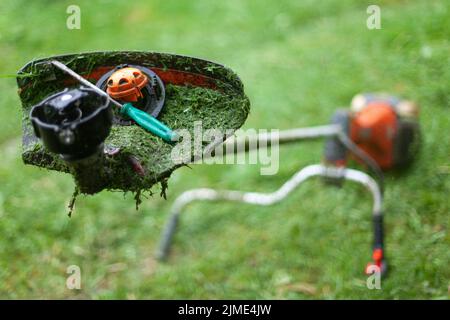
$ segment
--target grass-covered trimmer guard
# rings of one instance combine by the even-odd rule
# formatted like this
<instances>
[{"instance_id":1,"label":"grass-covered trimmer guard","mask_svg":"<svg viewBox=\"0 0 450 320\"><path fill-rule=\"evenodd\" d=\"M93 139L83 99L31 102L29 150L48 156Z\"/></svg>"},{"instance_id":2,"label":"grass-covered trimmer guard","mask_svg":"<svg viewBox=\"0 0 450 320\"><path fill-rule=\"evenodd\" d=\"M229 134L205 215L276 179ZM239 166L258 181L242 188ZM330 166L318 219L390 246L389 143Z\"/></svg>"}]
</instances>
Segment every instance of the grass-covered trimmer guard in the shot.
<instances>
[{"instance_id":1,"label":"grass-covered trimmer guard","mask_svg":"<svg viewBox=\"0 0 450 320\"><path fill-rule=\"evenodd\" d=\"M164 192L167 179L174 170L193 159L188 158L182 163L174 163L171 158L171 151L177 141L169 142L171 136L166 129L194 129L194 121L202 120L203 129L234 130L242 126L249 112L249 99L245 96L241 81L233 71L219 64L195 58L170 54L147 52L95 52L57 56L32 61L19 70L17 79L23 112L23 159L25 163L63 172L73 173L77 187L81 193L92 194L104 189L136 192L138 196L141 191L149 190L156 183L161 183ZM104 112L101 120L92 116L92 105L99 109L105 104L104 99L70 74L58 67L58 62L91 83L106 91L111 89L116 102L125 107L121 108L110 102L110 110ZM138 77L144 74L146 78L138 83L140 92L130 91L129 83L122 83L130 80L136 70L131 68L138 69ZM79 90L72 94L62 93L65 89ZM112 118L108 119L108 112L112 112ZM31 114L33 106L36 110ZM60 116L52 116L55 112Z\"/></svg>"}]
</instances>

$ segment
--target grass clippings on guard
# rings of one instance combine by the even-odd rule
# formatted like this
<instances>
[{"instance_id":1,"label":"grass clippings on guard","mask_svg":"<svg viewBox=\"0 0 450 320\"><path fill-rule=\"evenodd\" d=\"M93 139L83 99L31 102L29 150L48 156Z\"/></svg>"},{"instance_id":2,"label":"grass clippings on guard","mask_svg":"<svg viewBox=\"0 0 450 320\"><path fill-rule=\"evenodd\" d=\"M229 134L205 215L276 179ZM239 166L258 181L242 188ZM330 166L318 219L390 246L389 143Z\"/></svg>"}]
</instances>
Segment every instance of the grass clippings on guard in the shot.
<instances>
[{"instance_id":1,"label":"grass clippings on guard","mask_svg":"<svg viewBox=\"0 0 450 320\"><path fill-rule=\"evenodd\" d=\"M46 61L57 59L93 83L107 71L121 64L136 64L151 69L162 78L165 85L165 104L157 119L174 129L186 129L193 133L195 121L202 121L203 129L235 130L242 126L249 112L249 101L243 91L243 86L238 77L230 69L214 63L189 57L166 54L143 52L97 52L53 57L31 62L20 70L17 78L23 110L23 159L25 163L59 171L73 173L77 187L83 193L92 194L104 189L130 191L138 196L143 191L149 191L155 183L161 182L163 195L167 184L167 180L173 171L184 164L174 162L171 157L171 152L175 145L168 143L144 130L135 124L127 125L116 123L112 126L110 134L105 141L105 150L113 150L114 155L105 156L101 164L102 168L95 168L91 170L74 170L57 154L48 151L41 141L34 135L29 116L32 107L46 97L67 87L77 86L76 82L65 74L51 67Z\"/></svg>"}]
</instances>

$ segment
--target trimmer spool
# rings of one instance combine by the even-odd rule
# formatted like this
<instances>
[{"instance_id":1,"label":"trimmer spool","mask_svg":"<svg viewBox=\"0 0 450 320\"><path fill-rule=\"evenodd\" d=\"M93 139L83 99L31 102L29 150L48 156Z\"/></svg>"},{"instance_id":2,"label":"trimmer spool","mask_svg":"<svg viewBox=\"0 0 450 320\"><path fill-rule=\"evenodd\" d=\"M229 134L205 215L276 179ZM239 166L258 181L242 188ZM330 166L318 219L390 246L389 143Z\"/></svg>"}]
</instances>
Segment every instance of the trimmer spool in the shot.
<instances>
[{"instance_id":1,"label":"trimmer spool","mask_svg":"<svg viewBox=\"0 0 450 320\"><path fill-rule=\"evenodd\" d=\"M148 68L142 66L125 64L120 64L112 70L106 73L97 81L96 86L107 92L112 98L124 104L128 102L133 102L133 106L157 118L163 108L165 99L165 87L163 81L159 78L157 74ZM118 113L114 115L114 123L122 125L130 125L134 122Z\"/></svg>"}]
</instances>

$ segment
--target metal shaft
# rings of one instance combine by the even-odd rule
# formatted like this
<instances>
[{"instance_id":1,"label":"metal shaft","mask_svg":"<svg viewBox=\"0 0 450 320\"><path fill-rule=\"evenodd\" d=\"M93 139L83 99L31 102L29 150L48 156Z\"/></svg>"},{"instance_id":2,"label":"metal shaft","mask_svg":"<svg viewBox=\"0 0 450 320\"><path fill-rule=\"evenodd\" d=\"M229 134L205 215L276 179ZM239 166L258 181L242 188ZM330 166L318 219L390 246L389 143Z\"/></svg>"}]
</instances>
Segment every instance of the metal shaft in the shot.
<instances>
[{"instance_id":1,"label":"metal shaft","mask_svg":"<svg viewBox=\"0 0 450 320\"><path fill-rule=\"evenodd\" d=\"M256 149L260 149L262 145L267 148L274 144L284 144L296 142L304 140L310 140L319 138L337 136L343 132L341 125L337 124L331 124L327 125L283 130L276 132L266 132L245 137L237 137L231 136L223 143L222 148L223 149L222 154L226 155L234 153L248 152Z\"/></svg>"},{"instance_id":2,"label":"metal shaft","mask_svg":"<svg viewBox=\"0 0 450 320\"><path fill-rule=\"evenodd\" d=\"M89 87L94 90L98 93L108 98L112 103L121 108L122 108L122 104L113 99L105 92L75 72L64 64L58 61L54 60L53 59L50 63L59 69L70 75L81 83Z\"/></svg>"}]
</instances>

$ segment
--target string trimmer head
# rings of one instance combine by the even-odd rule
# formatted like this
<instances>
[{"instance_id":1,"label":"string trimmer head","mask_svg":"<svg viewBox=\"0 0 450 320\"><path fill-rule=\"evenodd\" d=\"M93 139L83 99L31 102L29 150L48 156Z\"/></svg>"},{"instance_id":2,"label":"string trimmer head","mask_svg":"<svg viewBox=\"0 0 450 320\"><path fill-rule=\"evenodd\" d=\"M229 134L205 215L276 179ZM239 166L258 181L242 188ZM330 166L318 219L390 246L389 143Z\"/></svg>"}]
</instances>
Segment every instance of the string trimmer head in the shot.
<instances>
[{"instance_id":1,"label":"string trimmer head","mask_svg":"<svg viewBox=\"0 0 450 320\"><path fill-rule=\"evenodd\" d=\"M167 129L186 129L193 133L195 121L201 121L204 129L219 129L223 132L229 132L242 126L249 112L249 101L244 93L242 83L235 73L222 65L199 59L177 55L147 52L100 52L55 56L30 62L19 71L17 79L23 114L23 159L25 163L53 170L72 173L80 192L91 194L106 189L138 192L149 189L159 181L165 189L167 179L174 170L192 160L187 158L181 163L172 161L171 152L176 143L167 143ZM81 128L86 115L84 108L101 109L105 101L101 95L89 89L72 75L57 66L57 62L89 82L88 85L95 85L110 96L109 109L104 111L112 116L112 124L100 121L95 124L100 130L109 133L103 136ZM54 121L51 134L48 140L41 120ZM70 90L71 98L66 97L66 105L55 100L64 96L64 90ZM59 118L49 119L46 112L60 112ZM102 149L100 153L86 152L92 145ZM66 111L70 113L69 119L62 117ZM67 162L68 158L77 158L76 162ZM56 143L57 148L52 148L50 142ZM35 113L29 114L35 105ZM89 108L85 105L87 100L90 104ZM82 116L77 118L81 111Z\"/></svg>"}]
</instances>

